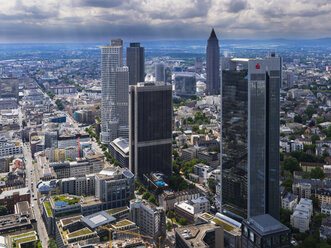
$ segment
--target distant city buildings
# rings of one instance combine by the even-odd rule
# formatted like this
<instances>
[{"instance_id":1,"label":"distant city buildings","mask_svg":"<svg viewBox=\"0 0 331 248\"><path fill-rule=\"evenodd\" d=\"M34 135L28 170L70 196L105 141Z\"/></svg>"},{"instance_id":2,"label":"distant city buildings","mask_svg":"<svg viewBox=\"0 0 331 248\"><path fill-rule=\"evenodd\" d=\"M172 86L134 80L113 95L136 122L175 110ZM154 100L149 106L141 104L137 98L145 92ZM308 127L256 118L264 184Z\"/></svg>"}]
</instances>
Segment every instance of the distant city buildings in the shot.
<instances>
[{"instance_id":1,"label":"distant city buildings","mask_svg":"<svg viewBox=\"0 0 331 248\"><path fill-rule=\"evenodd\" d=\"M176 95L180 97L187 98L196 96L196 80L195 75L194 73L186 72L182 72L180 73L176 73L174 82L175 84L175 89Z\"/></svg>"},{"instance_id":2,"label":"distant city buildings","mask_svg":"<svg viewBox=\"0 0 331 248\"><path fill-rule=\"evenodd\" d=\"M135 86L130 86L129 107L129 141L130 151L129 168L134 173L136 178L142 178L144 174L148 174L152 172L161 172L167 176L171 175L172 167L172 85L157 83L139 83Z\"/></svg>"},{"instance_id":3,"label":"distant city buildings","mask_svg":"<svg viewBox=\"0 0 331 248\"><path fill-rule=\"evenodd\" d=\"M159 63L155 65L155 81L160 82L165 82L165 65L163 63Z\"/></svg>"},{"instance_id":4,"label":"distant city buildings","mask_svg":"<svg viewBox=\"0 0 331 248\"><path fill-rule=\"evenodd\" d=\"M215 32L213 28L208 41L206 53L206 71L207 75L206 84L206 93L209 95L215 95L220 93L220 53L218 41L218 40Z\"/></svg>"}]
</instances>

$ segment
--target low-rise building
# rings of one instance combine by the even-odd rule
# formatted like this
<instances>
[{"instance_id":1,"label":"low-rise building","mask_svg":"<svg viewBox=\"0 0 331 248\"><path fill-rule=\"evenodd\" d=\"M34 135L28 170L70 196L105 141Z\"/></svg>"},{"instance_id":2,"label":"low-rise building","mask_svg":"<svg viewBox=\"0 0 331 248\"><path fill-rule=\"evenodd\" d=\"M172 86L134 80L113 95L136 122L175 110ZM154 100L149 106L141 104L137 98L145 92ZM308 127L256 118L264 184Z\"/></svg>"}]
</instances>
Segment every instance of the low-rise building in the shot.
<instances>
[{"instance_id":1,"label":"low-rise building","mask_svg":"<svg viewBox=\"0 0 331 248\"><path fill-rule=\"evenodd\" d=\"M331 238L331 218L329 215L327 218L323 218L321 223L320 232L320 238L324 239L325 240L329 238Z\"/></svg>"},{"instance_id":2,"label":"low-rise building","mask_svg":"<svg viewBox=\"0 0 331 248\"><path fill-rule=\"evenodd\" d=\"M331 204L324 202L321 204L321 213L323 213L329 216L331 215Z\"/></svg>"},{"instance_id":3,"label":"low-rise building","mask_svg":"<svg viewBox=\"0 0 331 248\"><path fill-rule=\"evenodd\" d=\"M292 212L293 210L297 204L298 200L298 196L295 195L289 192L287 192L284 197L281 197L282 208L289 210Z\"/></svg>"},{"instance_id":4,"label":"low-rise building","mask_svg":"<svg viewBox=\"0 0 331 248\"><path fill-rule=\"evenodd\" d=\"M109 146L109 151L112 156L118 161L119 161L121 167L125 167L128 168L129 166L129 140L126 138L119 137L111 142Z\"/></svg>"},{"instance_id":5,"label":"low-rise building","mask_svg":"<svg viewBox=\"0 0 331 248\"><path fill-rule=\"evenodd\" d=\"M6 206L7 209L9 213L13 213L15 209L15 205L19 202L21 202L26 201L30 203L30 200L31 196L30 191L28 187L24 188L21 188L12 190L4 191L0 194L0 205L5 206Z\"/></svg>"},{"instance_id":6,"label":"low-rise building","mask_svg":"<svg viewBox=\"0 0 331 248\"><path fill-rule=\"evenodd\" d=\"M200 194L198 190L192 189L191 190L187 190L176 192L168 191L164 191L163 194L159 195L159 205L166 211L175 209L174 208L174 204L180 202L195 199L200 197Z\"/></svg>"},{"instance_id":7,"label":"low-rise building","mask_svg":"<svg viewBox=\"0 0 331 248\"><path fill-rule=\"evenodd\" d=\"M175 203L174 209L175 215L177 219L182 218L186 219L188 224L194 224L198 213L209 212L210 210L210 204L208 200L204 197L199 197L199 198L186 201L177 203Z\"/></svg>"},{"instance_id":8,"label":"low-rise building","mask_svg":"<svg viewBox=\"0 0 331 248\"><path fill-rule=\"evenodd\" d=\"M322 203L326 203L331 204L331 189L329 188L317 188L319 189L315 190L315 197L319 199L320 206Z\"/></svg>"},{"instance_id":9,"label":"low-rise building","mask_svg":"<svg viewBox=\"0 0 331 248\"><path fill-rule=\"evenodd\" d=\"M300 198L298 199L305 198L311 198L311 192L312 188L311 184L307 183L295 183L293 184L292 185L292 190L293 194L297 195Z\"/></svg>"},{"instance_id":10,"label":"low-rise building","mask_svg":"<svg viewBox=\"0 0 331 248\"><path fill-rule=\"evenodd\" d=\"M304 232L308 230L309 230L309 226L311 217L312 216L313 208L312 200L308 199L302 198L299 203L300 204L297 204L292 215L291 216L291 225L296 228L299 229L300 232Z\"/></svg>"},{"instance_id":11,"label":"low-rise building","mask_svg":"<svg viewBox=\"0 0 331 248\"><path fill-rule=\"evenodd\" d=\"M256 216L243 221L241 229L242 229L242 248L261 248L265 247L280 248L290 248L290 232L289 228L284 225L274 218L268 214Z\"/></svg>"}]
</instances>

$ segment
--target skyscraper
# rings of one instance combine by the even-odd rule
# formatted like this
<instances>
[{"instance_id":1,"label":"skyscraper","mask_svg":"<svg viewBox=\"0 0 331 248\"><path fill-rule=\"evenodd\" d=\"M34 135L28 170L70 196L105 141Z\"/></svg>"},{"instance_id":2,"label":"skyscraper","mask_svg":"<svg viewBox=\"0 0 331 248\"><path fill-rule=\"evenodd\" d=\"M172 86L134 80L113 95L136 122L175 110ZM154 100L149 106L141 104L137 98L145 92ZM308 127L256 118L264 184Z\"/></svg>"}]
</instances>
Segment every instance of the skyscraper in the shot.
<instances>
[{"instance_id":1,"label":"skyscraper","mask_svg":"<svg viewBox=\"0 0 331 248\"><path fill-rule=\"evenodd\" d=\"M165 65L163 63L159 63L155 65L155 81L160 82L165 82Z\"/></svg>"},{"instance_id":2,"label":"skyscraper","mask_svg":"<svg viewBox=\"0 0 331 248\"><path fill-rule=\"evenodd\" d=\"M279 207L280 203L279 188L279 90L281 79L281 58L272 56L264 59L231 59L229 69L222 71L222 121L221 125L222 133L221 179L219 205L223 210L238 214L244 218L251 217L267 213L279 220Z\"/></svg>"},{"instance_id":3,"label":"skyscraper","mask_svg":"<svg viewBox=\"0 0 331 248\"><path fill-rule=\"evenodd\" d=\"M101 143L108 144L119 136L119 130L128 125L127 122L127 115L128 99L127 95L128 89L128 68L123 66L123 40L112 40L110 45L101 46L101 69L102 91L101 131Z\"/></svg>"},{"instance_id":4,"label":"skyscraper","mask_svg":"<svg viewBox=\"0 0 331 248\"><path fill-rule=\"evenodd\" d=\"M171 175L172 167L172 85L161 83L139 83L135 86L130 86L129 93L129 144L130 148L129 167L136 177L142 178L143 174L147 174L153 172L161 172L168 176Z\"/></svg>"},{"instance_id":5,"label":"skyscraper","mask_svg":"<svg viewBox=\"0 0 331 248\"><path fill-rule=\"evenodd\" d=\"M145 74L145 66L144 64L145 62L144 47L140 47L140 43L130 43L130 47L127 47L126 53L127 59L127 65L129 69L129 85L136 85L138 81L139 82L144 82Z\"/></svg>"},{"instance_id":6,"label":"skyscraper","mask_svg":"<svg viewBox=\"0 0 331 248\"><path fill-rule=\"evenodd\" d=\"M219 94L220 92L220 74L219 70L220 60L220 53L218 41L217 37L213 28L208 41L206 55L206 71L207 75L206 82L206 92L208 95L212 95Z\"/></svg>"}]
</instances>

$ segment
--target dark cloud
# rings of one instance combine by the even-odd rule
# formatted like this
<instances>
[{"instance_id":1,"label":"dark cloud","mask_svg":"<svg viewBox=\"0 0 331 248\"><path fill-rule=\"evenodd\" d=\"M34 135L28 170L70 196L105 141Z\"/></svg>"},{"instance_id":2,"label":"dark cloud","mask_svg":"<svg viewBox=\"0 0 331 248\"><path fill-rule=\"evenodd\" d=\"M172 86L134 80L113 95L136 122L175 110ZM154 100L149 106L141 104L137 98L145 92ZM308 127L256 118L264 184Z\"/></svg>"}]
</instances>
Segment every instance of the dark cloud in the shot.
<instances>
[{"instance_id":1,"label":"dark cloud","mask_svg":"<svg viewBox=\"0 0 331 248\"><path fill-rule=\"evenodd\" d=\"M233 13L237 13L241 11L246 9L248 5L246 0L230 0L230 1L227 6L227 8L228 12Z\"/></svg>"},{"instance_id":2,"label":"dark cloud","mask_svg":"<svg viewBox=\"0 0 331 248\"><path fill-rule=\"evenodd\" d=\"M108 8L112 8L117 7L121 5L126 1L124 0L79 0L77 1L76 2L76 6L85 7L93 7Z\"/></svg>"}]
</instances>

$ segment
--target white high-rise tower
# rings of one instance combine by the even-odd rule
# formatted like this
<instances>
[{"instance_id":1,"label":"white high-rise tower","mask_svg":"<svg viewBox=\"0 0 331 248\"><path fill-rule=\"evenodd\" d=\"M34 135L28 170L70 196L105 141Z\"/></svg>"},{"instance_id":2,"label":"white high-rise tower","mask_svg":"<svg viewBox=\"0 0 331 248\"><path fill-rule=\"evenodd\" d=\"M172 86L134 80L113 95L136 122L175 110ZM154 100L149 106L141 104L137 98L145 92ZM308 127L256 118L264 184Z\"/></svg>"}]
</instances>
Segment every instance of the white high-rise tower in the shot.
<instances>
[{"instance_id":1,"label":"white high-rise tower","mask_svg":"<svg viewBox=\"0 0 331 248\"><path fill-rule=\"evenodd\" d=\"M123 112L123 107L127 109L128 103L128 97L123 90L124 88L128 93L128 71L127 67L123 67L123 41L119 39L117 40L111 40L110 45L101 46L101 69L102 89L101 134L101 142L104 144L108 144L119 136L119 130L123 130L123 127L128 126L127 121L128 117L123 115L128 114L127 110Z\"/></svg>"}]
</instances>

